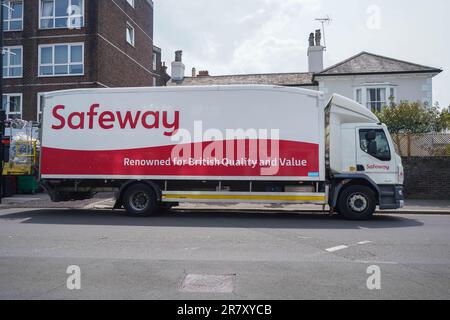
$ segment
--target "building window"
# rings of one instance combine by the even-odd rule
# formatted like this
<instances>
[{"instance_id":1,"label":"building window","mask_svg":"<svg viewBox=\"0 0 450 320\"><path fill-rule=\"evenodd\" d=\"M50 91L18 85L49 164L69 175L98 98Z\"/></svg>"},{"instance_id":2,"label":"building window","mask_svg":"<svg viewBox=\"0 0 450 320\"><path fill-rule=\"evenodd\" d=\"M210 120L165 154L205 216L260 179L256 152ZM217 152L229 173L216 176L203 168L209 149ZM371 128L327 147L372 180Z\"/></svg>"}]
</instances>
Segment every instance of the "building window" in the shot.
<instances>
[{"instance_id":1,"label":"building window","mask_svg":"<svg viewBox=\"0 0 450 320\"><path fill-rule=\"evenodd\" d=\"M7 119L22 119L22 94L5 94L4 96L3 94L2 104L3 110L5 110Z\"/></svg>"},{"instance_id":2,"label":"building window","mask_svg":"<svg viewBox=\"0 0 450 320\"><path fill-rule=\"evenodd\" d=\"M44 45L39 46L39 76L73 76L84 75L84 44L80 43L75 44L66 44Z\"/></svg>"},{"instance_id":3,"label":"building window","mask_svg":"<svg viewBox=\"0 0 450 320\"><path fill-rule=\"evenodd\" d=\"M19 31L23 30L23 0L13 0L11 1L3 1L4 5L3 16L3 27L4 31Z\"/></svg>"},{"instance_id":4,"label":"building window","mask_svg":"<svg viewBox=\"0 0 450 320\"><path fill-rule=\"evenodd\" d=\"M360 104L364 103L362 101L362 89L357 89L356 91L356 95L355 100Z\"/></svg>"},{"instance_id":5,"label":"building window","mask_svg":"<svg viewBox=\"0 0 450 320\"><path fill-rule=\"evenodd\" d=\"M389 87L389 95L388 99L390 103L395 102L396 97L395 88L391 87L390 89Z\"/></svg>"},{"instance_id":6,"label":"building window","mask_svg":"<svg viewBox=\"0 0 450 320\"><path fill-rule=\"evenodd\" d=\"M131 24L127 23L126 30L126 39L128 43L134 46L135 44L135 31Z\"/></svg>"},{"instance_id":7,"label":"building window","mask_svg":"<svg viewBox=\"0 0 450 320\"><path fill-rule=\"evenodd\" d=\"M157 69L157 54L155 53L153 53L153 70L156 71Z\"/></svg>"},{"instance_id":8,"label":"building window","mask_svg":"<svg viewBox=\"0 0 450 320\"><path fill-rule=\"evenodd\" d=\"M371 111L375 111L380 112L383 108L387 106L386 92L386 88L370 88L368 89L367 90L367 108L373 110Z\"/></svg>"},{"instance_id":9,"label":"building window","mask_svg":"<svg viewBox=\"0 0 450 320\"><path fill-rule=\"evenodd\" d=\"M384 107L388 106L391 101L396 103L396 90L395 85L389 83L383 84L378 84L368 83L363 86L354 89L354 100L361 104L366 106L369 109L373 111L381 111Z\"/></svg>"},{"instance_id":10,"label":"building window","mask_svg":"<svg viewBox=\"0 0 450 320\"><path fill-rule=\"evenodd\" d=\"M40 0L40 29L66 28L80 28L84 26L84 0Z\"/></svg>"},{"instance_id":11,"label":"building window","mask_svg":"<svg viewBox=\"0 0 450 320\"><path fill-rule=\"evenodd\" d=\"M5 47L5 52L3 55L3 78L21 78L23 75L23 51L22 46L18 46L14 47Z\"/></svg>"},{"instance_id":12,"label":"building window","mask_svg":"<svg viewBox=\"0 0 450 320\"><path fill-rule=\"evenodd\" d=\"M132 5L133 9L135 5L134 0L127 0L128 4L130 4L131 7Z\"/></svg>"},{"instance_id":13,"label":"building window","mask_svg":"<svg viewBox=\"0 0 450 320\"><path fill-rule=\"evenodd\" d=\"M37 122L41 123L42 121L42 117L43 107L42 100L44 93L43 94L42 92L37 94Z\"/></svg>"}]
</instances>

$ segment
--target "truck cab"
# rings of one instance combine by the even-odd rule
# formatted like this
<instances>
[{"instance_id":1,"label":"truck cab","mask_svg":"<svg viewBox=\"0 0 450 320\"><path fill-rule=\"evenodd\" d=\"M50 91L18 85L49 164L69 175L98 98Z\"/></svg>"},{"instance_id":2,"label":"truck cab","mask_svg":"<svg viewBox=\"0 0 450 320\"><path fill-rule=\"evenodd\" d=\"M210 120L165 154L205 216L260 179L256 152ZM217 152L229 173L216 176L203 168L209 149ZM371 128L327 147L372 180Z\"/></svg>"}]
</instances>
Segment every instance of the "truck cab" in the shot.
<instances>
[{"instance_id":1,"label":"truck cab","mask_svg":"<svg viewBox=\"0 0 450 320\"><path fill-rule=\"evenodd\" d=\"M329 201L330 206L337 211L345 212L352 218L356 218L360 215L364 216L364 212L372 210L372 196L380 209L395 209L403 207L404 203L403 196L403 190L404 174L401 157L396 153L396 149L387 127L371 112L356 102L335 94L325 109L326 151L326 161L328 179L331 183L331 191ZM357 187L349 188L353 186L364 187L361 192L357 192ZM351 189L348 196L343 195L343 191Z\"/></svg>"}]
</instances>

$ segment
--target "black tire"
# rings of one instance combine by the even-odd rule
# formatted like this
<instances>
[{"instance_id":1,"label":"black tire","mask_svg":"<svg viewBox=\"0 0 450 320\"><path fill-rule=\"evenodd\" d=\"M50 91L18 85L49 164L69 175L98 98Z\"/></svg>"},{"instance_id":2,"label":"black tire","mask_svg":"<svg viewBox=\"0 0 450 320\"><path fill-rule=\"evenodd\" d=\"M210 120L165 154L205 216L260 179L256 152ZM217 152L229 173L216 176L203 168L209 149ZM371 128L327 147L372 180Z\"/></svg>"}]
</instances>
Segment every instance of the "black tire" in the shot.
<instances>
[{"instance_id":1,"label":"black tire","mask_svg":"<svg viewBox=\"0 0 450 320\"><path fill-rule=\"evenodd\" d=\"M345 219L352 220L366 220L371 219L376 209L376 201L375 192L370 188L366 186L357 185L353 185L345 188L340 194L338 201L338 211Z\"/></svg>"},{"instance_id":2,"label":"black tire","mask_svg":"<svg viewBox=\"0 0 450 320\"><path fill-rule=\"evenodd\" d=\"M157 197L153 189L149 186L141 183L130 186L125 192L123 198L123 203L126 210L127 215L134 217L148 217L153 215L157 212L158 204Z\"/></svg>"}]
</instances>

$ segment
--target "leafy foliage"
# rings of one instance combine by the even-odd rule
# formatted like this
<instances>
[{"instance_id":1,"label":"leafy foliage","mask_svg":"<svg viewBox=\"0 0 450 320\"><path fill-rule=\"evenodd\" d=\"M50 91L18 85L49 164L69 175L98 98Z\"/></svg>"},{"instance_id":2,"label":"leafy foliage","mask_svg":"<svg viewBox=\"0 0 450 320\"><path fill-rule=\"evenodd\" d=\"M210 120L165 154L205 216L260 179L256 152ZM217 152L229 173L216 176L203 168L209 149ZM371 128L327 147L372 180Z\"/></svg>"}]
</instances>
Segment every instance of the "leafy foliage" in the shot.
<instances>
[{"instance_id":1,"label":"leafy foliage","mask_svg":"<svg viewBox=\"0 0 450 320\"><path fill-rule=\"evenodd\" d=\"M391 102L389 107L384 108L381 112L376 113L380 120L388 126L389 130L392 134L397 134L401 133L410 134L415 134L437 132L442 132L450 128L450 113L447 111L440 112L436 106L431 108L426 108L419 102L415 102L401 101L398 105L393 102Z\"/></svg>"}]
</instances>

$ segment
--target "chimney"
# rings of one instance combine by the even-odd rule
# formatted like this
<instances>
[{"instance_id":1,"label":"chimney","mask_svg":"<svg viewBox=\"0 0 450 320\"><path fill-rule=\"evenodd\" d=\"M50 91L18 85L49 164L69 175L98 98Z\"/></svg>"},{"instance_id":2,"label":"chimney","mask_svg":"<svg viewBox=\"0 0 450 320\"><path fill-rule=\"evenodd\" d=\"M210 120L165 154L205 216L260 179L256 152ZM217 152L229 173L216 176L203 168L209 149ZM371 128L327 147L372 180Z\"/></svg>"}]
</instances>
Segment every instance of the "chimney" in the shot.
<instances>
[{"instance_id":1,"label":"chimney","mask_svg":"<svg viewBox=\"0 0 450 320\"><path fill-rule=\"evenodd\" d=\"M173 81L181 81L184 79L185 75L185 66L182 61L182 52L183 51L179 50L175 52L175 60L171 65L171 77Z\"/></svg>"},{"instance_id":2,"label":"chimney","mask_svg":"<svg viewBox=\"0 0 450 320\"><path fill-rule=\"evenodd\" d=\"M199 72L198 76L201 77L205 77L209 76L209 71L205 70L203 71L199 71Z\"/></svg>"},{"instance_id":3,"label":"chimney","mask_svg":"<svg viewBox=\"0 0 450 320\"><path fill-rule=\"evenodd\" d=\"M315 33L311 33L309 37L308 60L308 70L312 73L316 73L320 72L324 69L323 56L324 51L325 47L321 45L321 41L322 37L321 30L316 30Z\"/></svg>"},{"instance_id":4,"label":"chimney","mask_svg":"<svg viewBox=\"0 0 450 320\"><path fill-rule=\"evenodd\" d=\"M192 67L192 76L194 79L197 75L195 66L193 69Z\"/></svg>"}]
</instances>

